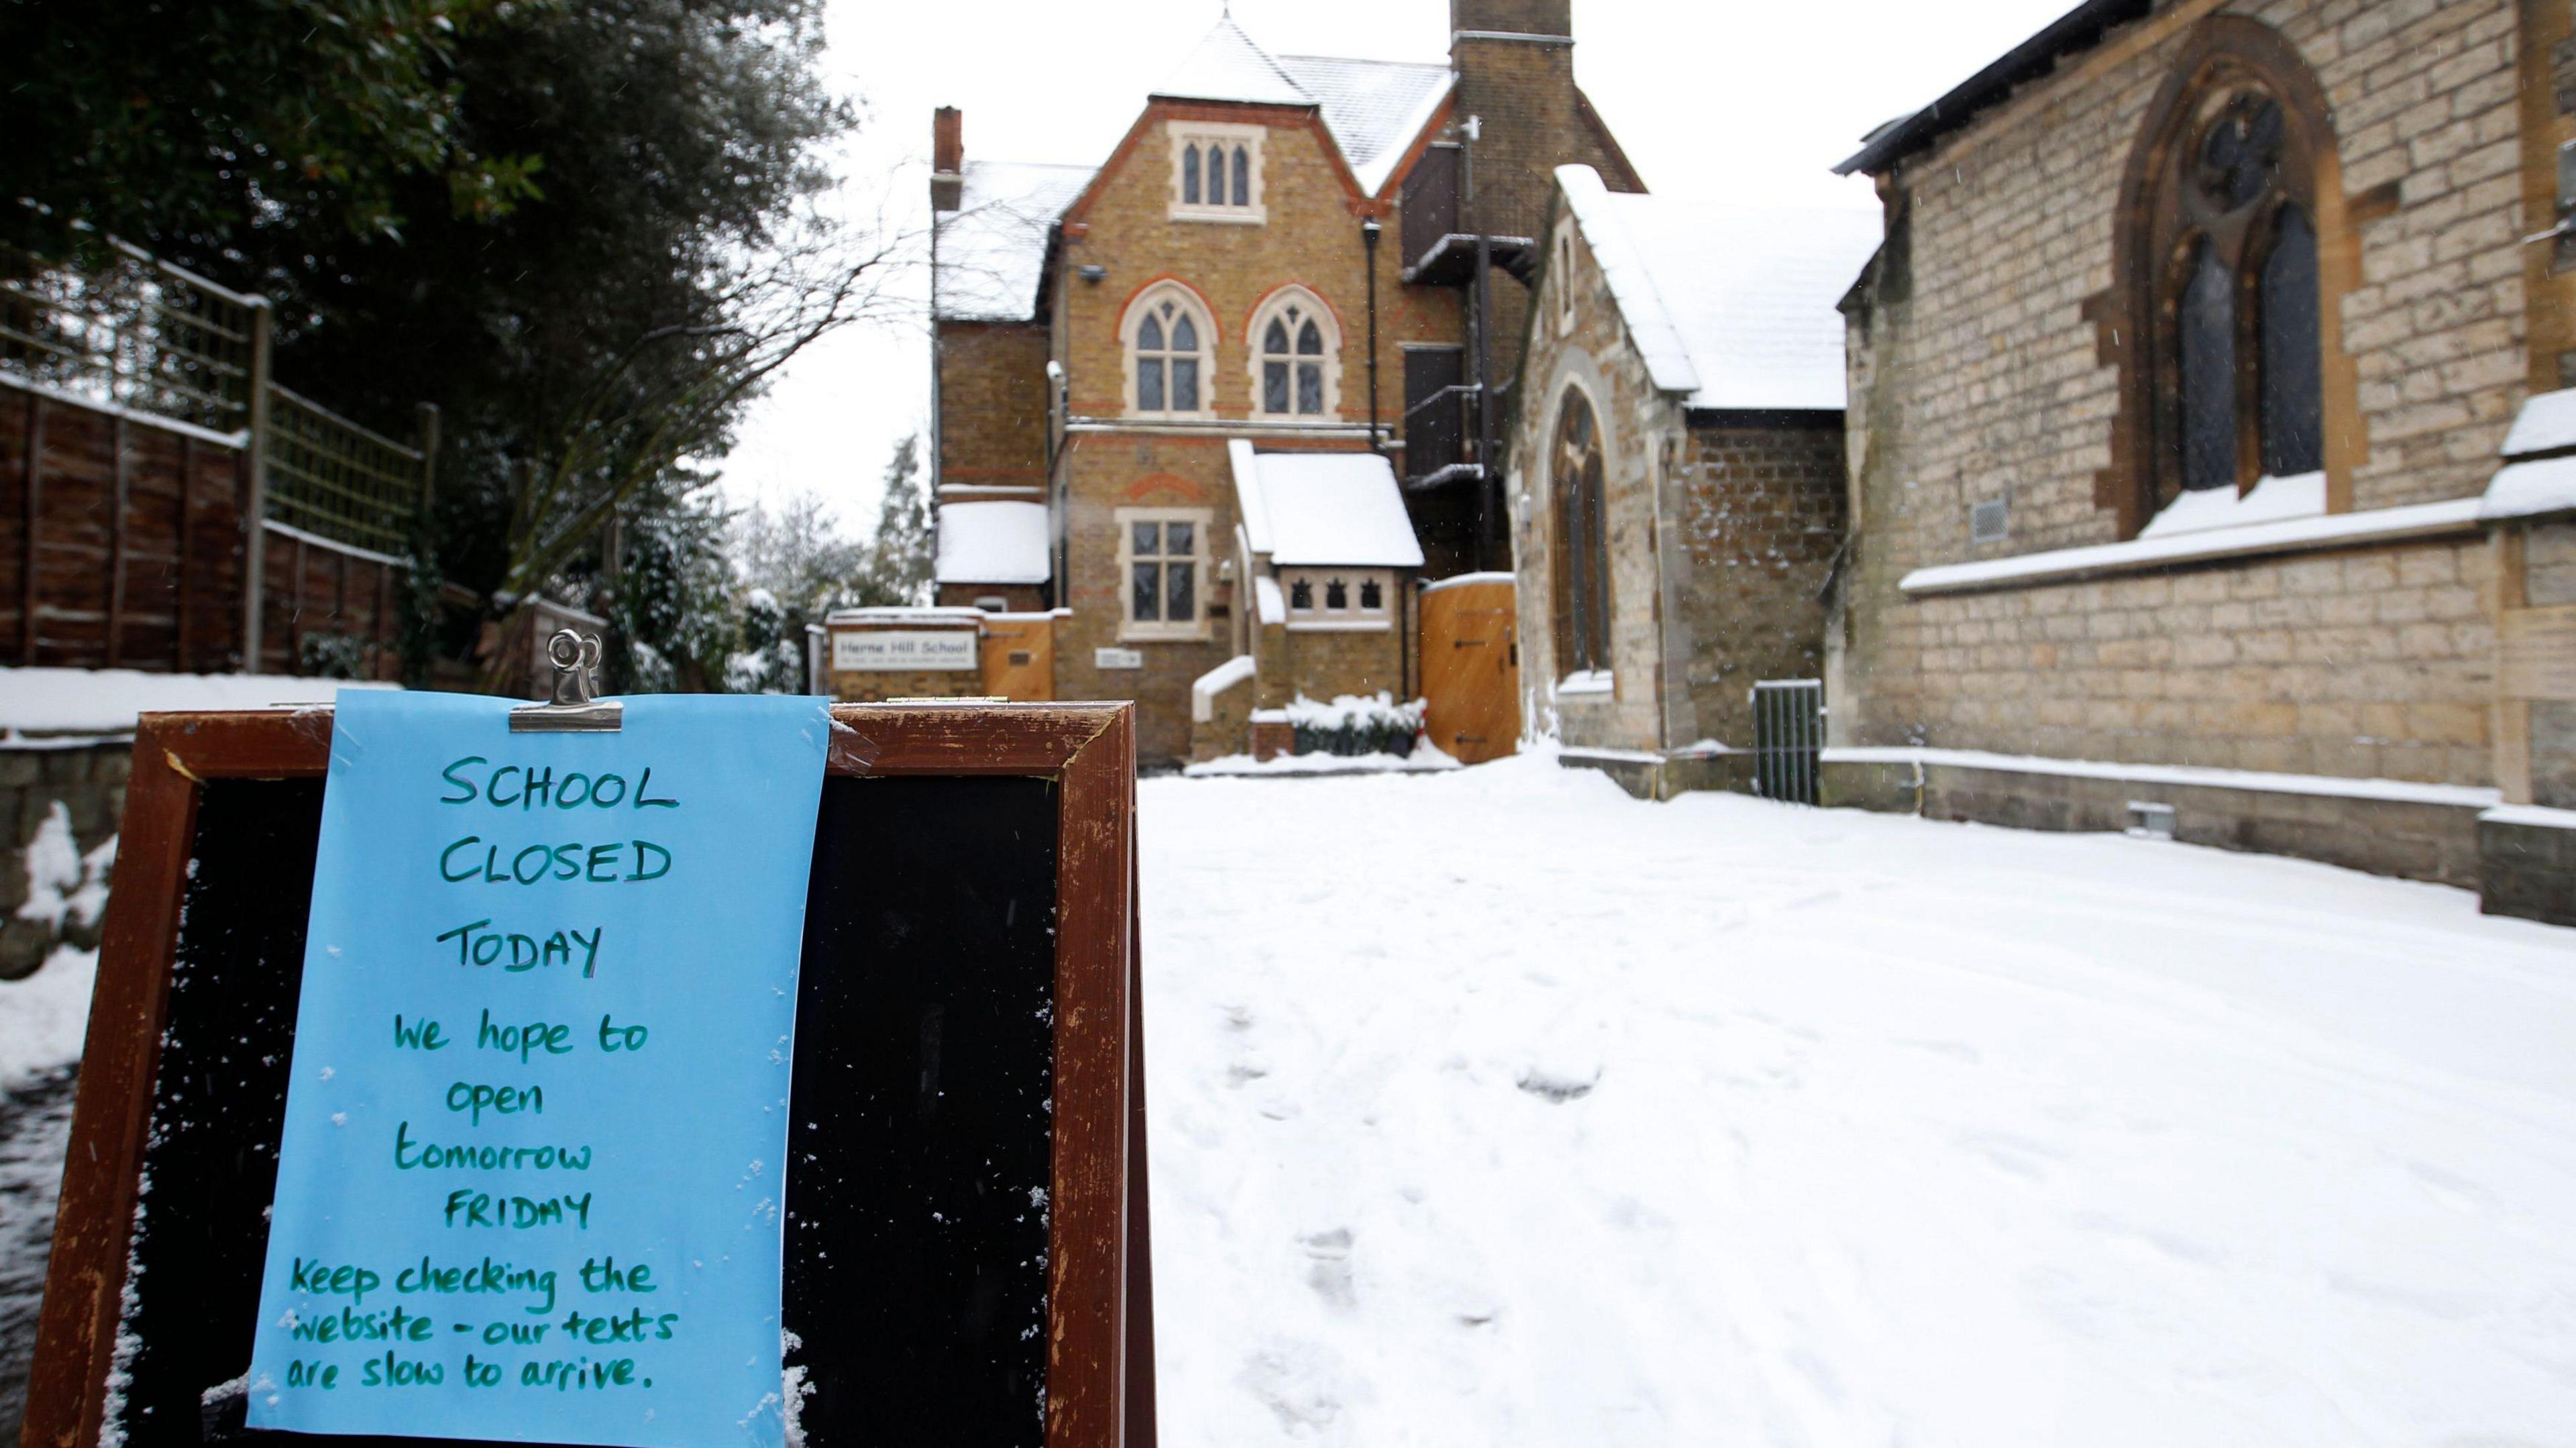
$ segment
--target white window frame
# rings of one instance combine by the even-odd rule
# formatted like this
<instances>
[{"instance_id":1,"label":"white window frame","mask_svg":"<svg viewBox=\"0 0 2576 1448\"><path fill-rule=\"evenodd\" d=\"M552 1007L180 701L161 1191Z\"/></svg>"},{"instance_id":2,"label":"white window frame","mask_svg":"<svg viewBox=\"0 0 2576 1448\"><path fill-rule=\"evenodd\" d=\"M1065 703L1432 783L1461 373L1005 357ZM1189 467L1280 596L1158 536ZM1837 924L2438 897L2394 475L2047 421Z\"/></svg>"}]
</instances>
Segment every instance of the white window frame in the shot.
<instances>
[{"instance_id":1,"label":"white window frame","mask_svg":"<svg viewBox=\"0 0 2576 1448\"><path fill-rule=\"evenodd\" d=\"M1208 509L1142 507L1113 510L1118 531L1117 576L1121 641L1199 641L1209 637L1209 587L1212 577L1209 531L1214 513ZM1179 625L1165 620L1140 620L1134 616L1133 568L1137 563L1158 560L1169 566L1179 556L1166 553L1139 555L1134 550L1136 525L1182 523L1192 524L1192 551L1185 559L1193 570L1194 617ZM1168 545L1168 532L1162 539Z\"/></svg>"},{"instance_id":2,"label":"white window frame","mask_svg":"<svg viewBox=\"0 0 2576 1448\"><path fill-rule=\"evenodd\" d=\"M1252 225L1266 224L1264 144L1268 128L1252 124L1177 119L1166 122L1171 161L1168 217L1176 220ZM1212 145L1220 146L1230 159L1239 148L1248 163L1247 205L1232 205L1230 181L1227 201L1210 203L1204 196L1196 203L1185 201L1183 161L1192 144L1204 151Z\"/></svg>"},{"instance_id":3,"label":"white window frame","mask_svg":"<svg viewBox=\"0 0 2576 1448\"><path fill-rule=\"evenodd\" d=\"M1372 568L1299 567L1279 568L1278 576L1283 595L1288 601L1287 628L1296 632L1385 631L1393 629L1396 580L1392 570ZM1363 586L1372 581L1380 586L1380 605L1373 609L1362 606ZM1331 608L1329 585L1338 580L1347 586L1344 607ZM1311 602L1301 609L1295 602L1297 584L1309 584Z\"/></svg>"},{"instance_id":4,"label":"white window frame","mask_svg":"<svg viewBox=\"0 0 2576 1448\"><path fill-rule=\"evenodd\" d=\"M1193 290L1176 282L1164 281L1147 288L1132 302L1121 322L1122 390L1125 415L1135 418L1207 419L1214 416L1216 334L1210 311ZM1138 336L1148 316L1156 316L1166 301L1175 304L1174 317L1187 313L1199 342L1194 354L1171 350L1158 354L1168 358L1194 356L1197 362L1198 406L1193 409L1164 408L1150 411L1140 406L1138 380L1140 356ZM1166 403L1172 398L1172 384L1167 370L1164 385Z\"/></svg>"},{"instance_id":5,"label":"white window frame","mask_svg":"<svg viewBox=\"0 0 2576 1448\"><path fill-rule=\"evenodd\" d=\"M1303 285L1291 284L1274 291L1256 310L1245 335L1253 415L1264 419L1337 421L1341 419L1342 340L1336 313L1322 298ZM1264 349L1264 334L1273 319L1283 319L1293 308L1298 314L1298 326L1290 326L1290 411L1272 412L1268 408L1263 369L1272 358ZM1296 330L1306 321L1313 321L1321 334L1323 349L1320 358L1322 409L1315 413L1296 412L1296 367L1303 359L1294 351Z\"/></svg>"}]
</instances>

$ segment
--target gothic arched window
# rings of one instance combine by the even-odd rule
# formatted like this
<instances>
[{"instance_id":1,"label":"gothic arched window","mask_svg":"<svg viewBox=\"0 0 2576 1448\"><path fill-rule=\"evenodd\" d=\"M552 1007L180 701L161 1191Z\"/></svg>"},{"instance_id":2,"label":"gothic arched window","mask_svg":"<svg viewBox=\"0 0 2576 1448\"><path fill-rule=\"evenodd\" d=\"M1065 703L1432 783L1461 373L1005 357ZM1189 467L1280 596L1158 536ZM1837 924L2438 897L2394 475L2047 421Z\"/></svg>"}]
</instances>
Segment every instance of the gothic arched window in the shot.
<instances>
[{"instance_id":1,"label":"gothic arched window","mask_svg":"<svg viewBox=\"0 0 2576 1448\"><path fill-rule=\"evenodd\" d=\"M1602 448L1592 407L1580 389L1568 387L1561 405L1551 453L1554 630L1560 674L1610 669L1610 588Z\"/></svg>"},{"instance_id":2,"label":"gothic arched window","mask_svg":"<svg viewBox=\"0 0 2576 1448\"><path fill-rule=\"evenodd\" d=\"M1213 334L1193 297L1177 285L1166 283L1149 290L1130 309L1126 336L1131 359L1131 410L1139 414L1200 414L1207 410L1204 381L1210 362Z\"/></svg>"},{"instance_id":3,"label":"gothic arched window","mask_svg":"<svg viewBox=\"0 0 2576 1448\"><path fill-rule=\"evenodd\" d=\"M1302 286L1289 286L1272 295L1253 316L1254 394L1257 410L1263 415L1318 418L1334 415L1338 407L1340 337L1331 311Z\"/></svg>"},{"instance_id":4,"label":"gothic arched window","mask_svg":"<svg viewBox=\"0 0 2576 1448\"><path fill-rule=\"evenodd\" d=\"M1192 143L1185 148L1181 161L1182 199L1185 204L1198 204L1201 200L1200 148Z\"/></svg>"},{"instance_id":5,"label":"gothic arched window","mask_svg":"<svg viewBox=\"0 0 2576 1448\"><path fill-rule=\"evenodd\" d=\"M2185 491L2250 490L2260 479L2316 474L2326 467L2327 278L2321 275L2319 169L2335 143L2323 94L2289 42L2259 22L2224 15L2202 23L2150 111L2124 190L2118 225L2120 279L2104 340L2122 362L2122 415L2102 502L2119 508L2123 532L2134 534Z\"/></svg>"}]
</instances>

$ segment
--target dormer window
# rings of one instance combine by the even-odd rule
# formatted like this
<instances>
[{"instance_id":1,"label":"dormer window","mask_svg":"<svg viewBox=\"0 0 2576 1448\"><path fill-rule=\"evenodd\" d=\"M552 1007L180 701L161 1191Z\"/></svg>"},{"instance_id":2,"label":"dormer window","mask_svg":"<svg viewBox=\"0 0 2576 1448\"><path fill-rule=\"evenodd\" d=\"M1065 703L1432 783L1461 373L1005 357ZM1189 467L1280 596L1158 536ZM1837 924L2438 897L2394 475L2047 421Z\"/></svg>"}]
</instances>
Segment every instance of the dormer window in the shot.
<instances>
[{"instance_id":1,"label":"dormer window","mask_svg":"<svg viewBox=\"0 0 2576 1448\"><path fill-rule=\"evenodd\" d=\"M1265 220L1261 167L1264 127L1201 121L1173 122L1168 127L1173 160L1171 218L1251 224Z\"/></svg>"}]
</instances>

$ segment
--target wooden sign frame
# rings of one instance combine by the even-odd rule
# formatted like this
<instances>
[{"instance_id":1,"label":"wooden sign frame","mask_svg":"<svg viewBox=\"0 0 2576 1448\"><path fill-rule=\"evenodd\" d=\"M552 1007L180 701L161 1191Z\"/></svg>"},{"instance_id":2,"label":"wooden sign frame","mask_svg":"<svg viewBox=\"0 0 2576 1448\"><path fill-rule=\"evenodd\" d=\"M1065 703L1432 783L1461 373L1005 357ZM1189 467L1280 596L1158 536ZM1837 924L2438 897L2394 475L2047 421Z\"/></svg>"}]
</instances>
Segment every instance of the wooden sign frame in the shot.
<instances>
[{"instance_id":1,"label":"wooden sign frame","mask_svg":"<svg viewBox=\"0 0 2576 1448\"><path fill-rule=\"evenodd\" d=\"M1131 704L833 705L827 776L1035 776L1057 781L1058 811L1050 1249L1047 1256L1045 1448L1150 1448L1154 1441L1149 1225L1146 1218L1141 1013L1135 921L1134 732ZM22 1448L86 1448L100 1441L202 785L211 780L319 778L327 768L332 712L327 706L286 711L143 714L138 729L30 1384Z\"/></svg>"}]
</instances>

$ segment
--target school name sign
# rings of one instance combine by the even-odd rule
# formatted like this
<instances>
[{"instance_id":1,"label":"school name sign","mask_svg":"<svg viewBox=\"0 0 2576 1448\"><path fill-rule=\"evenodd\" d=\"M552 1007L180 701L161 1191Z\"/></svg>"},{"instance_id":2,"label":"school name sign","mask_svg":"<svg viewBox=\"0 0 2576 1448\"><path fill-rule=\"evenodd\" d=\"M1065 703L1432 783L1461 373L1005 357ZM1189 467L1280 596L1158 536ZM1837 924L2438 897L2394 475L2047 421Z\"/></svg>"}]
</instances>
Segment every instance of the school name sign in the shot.
<instances>
[{"instance_id":1,"label":"school name sign","mask_svg":"<svg viewBox=\"0 0 2576 1448\"><path fill-rule=\"evenodd\" d=\"M633 1446L782 1442L779 1303L786 1114L801 922L829 720L814 699L635 698L613 734L511 734L504 701L370 692L343 695L335 719L292 1068L249 1390L251 1428Z\"/></svg>"}]
</instances>

